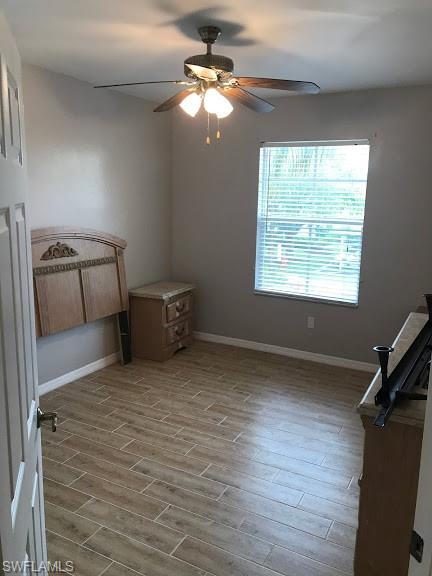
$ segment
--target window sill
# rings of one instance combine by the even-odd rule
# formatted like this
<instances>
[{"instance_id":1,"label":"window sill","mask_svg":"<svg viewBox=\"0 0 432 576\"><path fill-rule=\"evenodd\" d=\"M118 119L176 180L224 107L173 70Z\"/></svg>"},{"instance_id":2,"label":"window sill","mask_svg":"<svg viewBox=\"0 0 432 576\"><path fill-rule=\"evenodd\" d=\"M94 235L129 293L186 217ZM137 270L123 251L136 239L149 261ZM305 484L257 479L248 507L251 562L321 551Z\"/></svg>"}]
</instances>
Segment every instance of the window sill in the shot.
<instances>
[{"instance_id":1,"label":"window sill","mask_svg":"<svg viewBox=\"0 0 432 576\"><path fill-rule=\"evenodd\" d=\"M359 305L358 303L350 303L342 301L320 298L287 294L278 292L267 291L259 290L255 289L253 293L259 296L266 296L294 300L324 304L329 305L333 305L351 308L357 309Z\"/></svg>"}]
</instances>

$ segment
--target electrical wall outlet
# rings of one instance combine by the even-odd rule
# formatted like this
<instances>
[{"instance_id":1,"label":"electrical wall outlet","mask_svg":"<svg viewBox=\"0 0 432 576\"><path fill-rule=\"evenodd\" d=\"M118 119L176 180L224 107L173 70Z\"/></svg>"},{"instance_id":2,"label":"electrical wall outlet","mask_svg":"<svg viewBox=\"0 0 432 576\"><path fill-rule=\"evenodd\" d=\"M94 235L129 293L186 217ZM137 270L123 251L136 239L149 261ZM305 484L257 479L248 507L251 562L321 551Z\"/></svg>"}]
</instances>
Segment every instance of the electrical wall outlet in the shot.
<instances>
[{"instance_id":1,"label":"electrical wall outlet","mask_svg":"<svg viewBox=\"0 0 432 576\"><path fill-rule=\"evenodd\" d=\"M308 316L307 319L307 328L310 329L314 329L315 325L315 317L311 316Z\"/></svg>"}]
</instances>

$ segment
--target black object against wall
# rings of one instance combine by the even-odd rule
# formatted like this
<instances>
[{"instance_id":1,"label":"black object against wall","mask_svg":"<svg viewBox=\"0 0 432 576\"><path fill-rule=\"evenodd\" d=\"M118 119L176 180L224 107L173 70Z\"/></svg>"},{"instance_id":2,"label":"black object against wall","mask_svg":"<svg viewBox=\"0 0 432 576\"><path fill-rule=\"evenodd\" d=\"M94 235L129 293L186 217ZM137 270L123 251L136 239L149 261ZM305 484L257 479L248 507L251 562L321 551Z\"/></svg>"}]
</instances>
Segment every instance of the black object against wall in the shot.
<instances>
[{"instance_id":1,"label":"black object against wall","mask_svg":"<svg viewBox=\"0 0 432 576\"><path fill-rule=\"evenodd\" d=\"M120 342L121 360L121 364L124 365L130 363L132 359L129 319L128 311L123 311L118 314L118 323Z\"/></svg>"}]
</instances>

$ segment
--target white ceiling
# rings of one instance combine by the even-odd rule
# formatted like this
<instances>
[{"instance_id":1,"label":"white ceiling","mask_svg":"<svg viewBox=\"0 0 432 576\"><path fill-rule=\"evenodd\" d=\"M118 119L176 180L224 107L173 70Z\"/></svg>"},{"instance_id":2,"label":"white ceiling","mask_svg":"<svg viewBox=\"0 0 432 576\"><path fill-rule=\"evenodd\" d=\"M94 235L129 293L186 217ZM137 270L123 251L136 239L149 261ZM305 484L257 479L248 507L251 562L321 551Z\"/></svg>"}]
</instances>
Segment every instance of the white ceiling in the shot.
<instances>
[{"instance_id":1,"label":"white ceiling","mask_svg":"<svg viewBox=\"0 0 432 576\"><path fill-rule=\"evenodd\" d=\"M214 51L234 58L236 74L315 81L326 91L345 90L374 87L432 83L432 0L216 0L212 1L172 0L0 0L16 36L24 60L95 84L151 80L183 79L183 60L190 55L204 52L205 48L195 30L198 25L219 24L224 32ZM123 89L127 93L157 101L176 92L176 87L163 85Z\"/></svg>"}]
</instances>

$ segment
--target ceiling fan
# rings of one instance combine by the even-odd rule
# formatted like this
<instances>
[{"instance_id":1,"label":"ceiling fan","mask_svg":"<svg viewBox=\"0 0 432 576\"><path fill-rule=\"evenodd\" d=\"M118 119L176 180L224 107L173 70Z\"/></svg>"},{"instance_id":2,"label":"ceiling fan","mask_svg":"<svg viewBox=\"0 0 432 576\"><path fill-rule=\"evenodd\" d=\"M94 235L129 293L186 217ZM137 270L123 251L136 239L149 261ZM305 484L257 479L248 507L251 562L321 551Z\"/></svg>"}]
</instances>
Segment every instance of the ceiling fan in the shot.
<instances>
[{"instance_id":1,"label":"ceiling fan","mask_svg":"<svg viewBox=\"0 0 432 576\"><path fill-rule=\"evenodd\" d=\"M167 111L179 105L190 116L195 117L202 105L208 114L213 114L219 119L224 118L232 112L233 108L231 100L242 104L256 112L271 112L274 108L273 104L249 92L246 88L259 88L283 90L295 94L317 94L321 88L316 84L311 82L266 78L233 76L234 65L233 60L229 57L212 53L212 46L221 34L221 29L216 26L203 26L197 29L201 39L207 46L207 53L191 56L184 61L184 72L187 80L136 82L96 86L95 88L107 88L164 83L168 83L185 86L183 90L179 92L155 108L154 112L162 112Z\"/></svg>"}]
</instances>

